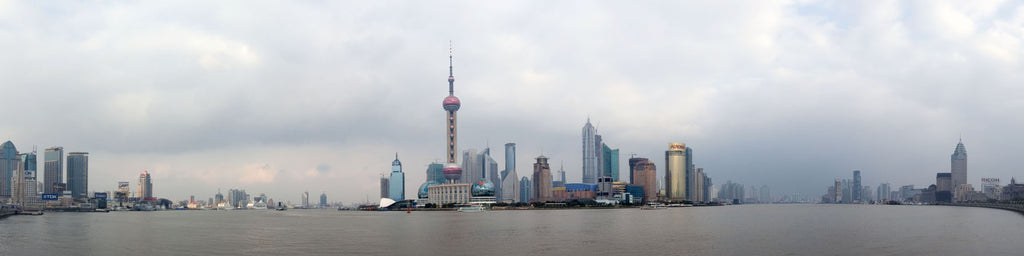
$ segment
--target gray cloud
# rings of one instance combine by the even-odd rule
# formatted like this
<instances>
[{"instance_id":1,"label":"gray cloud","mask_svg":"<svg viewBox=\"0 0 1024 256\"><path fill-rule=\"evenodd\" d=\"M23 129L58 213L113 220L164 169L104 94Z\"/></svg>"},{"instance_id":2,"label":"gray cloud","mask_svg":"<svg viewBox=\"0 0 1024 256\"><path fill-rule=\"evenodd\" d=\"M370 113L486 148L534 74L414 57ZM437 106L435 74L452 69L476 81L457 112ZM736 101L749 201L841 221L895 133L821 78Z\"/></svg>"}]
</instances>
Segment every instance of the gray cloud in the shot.
<instances>
[{"instance_id":1,"label":"gray cloud","mask_svg":"<svg viewBox=\"0 0 1024 256\"><path fill-rule=\"evenodd\" d=\"M852 169L864 170L865 183L931 184L934 172L945 171L958 135L963 132L971 158L970 181L989 176L1007 178L1018 173L1012 153L1023 141L1016 133L1024 124L1014 113L1024 107L1019 72L1024 51L1024 6L1014 2L956 3L929 1L874 3L814 1L755 1L748 3L599 2L292 3L244 2L70 4L7 2L1 4L0 44L8 53L0 62L5 111L0 136L11 137L23 152L33 145L61 145L72 151L92 151L91 188L113 188L118 180L130 180L143 170L152 170L159 197L213 194L217 188L238 187L295 202L302 190L326 191L332 200L361 201L376 195L378 173L389 171L393 152L399 151L412 191L425 177L426 164L443 157L440 100L446 95L447 40L455 40L456 92L465 104L460 112L460 149L492 146L499 153L503 142L519 143L519 174L527 175L533 157L542 153L565 165L570 181L580 180L579 130L588 115L598 122L606 142L628 154L652 158L663 170L663 152L669 142L682 141L695 148L696 162L716 180L771 186L776 193L820 194L834 177L847 177Z\"/></svg>"}]
</instances>

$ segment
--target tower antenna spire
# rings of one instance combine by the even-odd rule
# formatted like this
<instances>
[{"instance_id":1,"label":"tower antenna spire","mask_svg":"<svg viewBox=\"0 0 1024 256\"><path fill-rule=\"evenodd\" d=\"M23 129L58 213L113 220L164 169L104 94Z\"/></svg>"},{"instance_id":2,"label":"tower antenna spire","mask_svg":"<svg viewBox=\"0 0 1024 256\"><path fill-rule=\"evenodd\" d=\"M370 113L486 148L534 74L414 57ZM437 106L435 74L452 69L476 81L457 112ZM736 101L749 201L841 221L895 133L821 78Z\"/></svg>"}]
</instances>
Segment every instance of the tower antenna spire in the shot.
<instances>
[{"instance_id":1,"label":"tower antenna spire","mask_svg":"<svg viewBox=\"0 0 1024 256\"><path fill-rule=\"evenodd\" d=\"M449 67L450 75L448 79L449 83L449 95L453 95L454 80L453 71L453 44L451 40L450 41L450 48L449 53L450 65Z\"/></svg>"}]
</instances>

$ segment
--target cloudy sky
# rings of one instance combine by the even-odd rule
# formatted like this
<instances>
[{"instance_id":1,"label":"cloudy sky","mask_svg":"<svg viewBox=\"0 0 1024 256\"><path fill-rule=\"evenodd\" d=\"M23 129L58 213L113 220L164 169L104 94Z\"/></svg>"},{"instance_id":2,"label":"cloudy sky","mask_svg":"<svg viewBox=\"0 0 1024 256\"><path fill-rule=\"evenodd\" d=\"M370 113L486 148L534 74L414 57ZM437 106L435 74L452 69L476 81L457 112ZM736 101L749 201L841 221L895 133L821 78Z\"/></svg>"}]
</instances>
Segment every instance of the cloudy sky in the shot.
<instances>
[{"instance_id":1,"label":"cloudy sky","mask_svg":"<svg viewBox=\"0 0 1024 256\"><path fill-rule=\"evenodd\" d=\"M298 202L301 192L327 193L331 201L351 202L377 199L379 174L388 171L396 151L405 167L409 197L425 178L426 164L444 158L444 113L439 103L447 95L448 43L454 40L456 93L461 99L459 149L492 147L497 156L505 142L518 143L518 175L529 175L531 159L542 153L564 167L571 183L581 179L580 129L589 115L608 144L619 149L624 159L633 154L654 159L661 175L668 142L683 142L695 149L695 163L719 184L729 180L749 185L769 185L776 195L792 193L819 196L836 177L849 177L852 169L862 169L865 186L885 182L923 186L934 183L935 172L949 171L949 156L962 133L969 155L969 180L977 186L981 177L1024 177L1019 161L1024 129L1024 3L1009 1L709 1L705 2L643 1L441 1L313 1L291 2L239 1L36 2L0 0L0 91L0 137L12 140L22 152L53 146L90 153L90 190L113 190L117 181L132 181L132 190L143 169L153 173L155 195L175 200L211 197L218 189L241 188L280 200Z\"/></svg>"}]
</instances>

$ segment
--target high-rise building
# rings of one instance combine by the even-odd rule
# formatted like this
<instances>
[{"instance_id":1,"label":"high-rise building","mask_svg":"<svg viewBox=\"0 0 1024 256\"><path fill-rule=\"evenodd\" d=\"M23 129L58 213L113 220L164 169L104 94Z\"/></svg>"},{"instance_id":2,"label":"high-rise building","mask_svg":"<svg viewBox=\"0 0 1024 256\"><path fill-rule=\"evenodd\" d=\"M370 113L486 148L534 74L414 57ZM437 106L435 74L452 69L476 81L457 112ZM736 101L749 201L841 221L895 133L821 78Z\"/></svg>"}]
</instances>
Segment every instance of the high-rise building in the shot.
<instances>
[{"instance_id":1,"label":"high-rise building","mask_svg":"<svg viewBox=\"0 0 1024 256\"><path fill-rule=\"evenodd\" d=\"M639 163L645 163L649 161L649 159L645 158L638 158L634 156L635 157L632 157L628 160L629 172L630 177L629 180L631 184L637 184L637 181L635 180L634 173L635 166Z\"/></svg>"},{"instance_id":2,"label":"high-rise building","mask_svg":"<svg viewBox=\"0 0 1024 256\"><path fill-rule=\"evenodd\" d=\"M447 134L446 139L446 152L447 162L443 170L445 178L450 181L455 182L462 178L462 168L456 163L457 141L457 112L461 106L459 98L454 95L454 90L453 61L453 56L451 46L450 49L450 64L449 68L450 74L448 78L449 86L449 95L443 99L442 105L447 114L445 130ZM475 182L473 180L464 182Z\"/></svg>"},{"instance_id":3,"label":"high-rise building","mask_svg":"<svg viewBox=\"0 0 1024 256\"><path fill-rule=\"evenodd\" d=\"M534 164L533 181L533 185L531 186L533 194L530 200L542 202L552 199L552 183L550 169L548 162L548 158L542 155L536 158L536 163Z\"/></svg>"},{"instance_id":4,"label":"high-rise building","mask_svg":"<svg viewBox=\"0 0 1024 256\"><path fill-rule=\"evenodd\" d=\"M385 174L381 174L380 183L380 198L390 198L390 185L389 178Z\"/></svg>"},{"instance_id":5,"label":"high-rise building","mask_svg":"<svg viewBox=\"0 0 1024 256\"><path fill-rule=\"evenodd\" d=\"M234 208L244 207L249 200L249 196L245 190L233 189L229 189L228 198L228 202L231 207Z\"/></svg>"},{"instance_id":6,"label":"high-rise building","mask_svg":"<svg viewBox=\"0 0 1024 256\"><path fill-rule=\"evenodd\" d=\"M69 152L67 158L67 176L68 190L70 190L73 198L78 201L85 201L90 197L87 195L88 189L88 160L89 156L87 152Z\"/></svg>"},{"instance_id":7,"label":"high-rise building","mask_svg":"<svg viewBox=\"0 0 1024 256\"><path fill-rule=\"evenodd\" d=\"M443 171L444 165L437 163L432 163L428 165L427 172L427 182L432 181L438 184L442 184L445 183L445 179L443 175Z\"/></svg>"},{"instance_id":8,"label":"high-rise building","mask_svg":"<svg viewBox=\"0 0 1024 256\"><path fill-rule=\"evenodd\" d=\"M694 202L705 202L704 193L703 195L704 189L704 184L705 176L704 178L703 168L696 168L696 175L694 176L694 180L693 184L695 185L692 191L696 194L692 197Z\"/></svg>"},{"instance_id":9,"label":"high-rise building","mask_svg":"<svg viewBox=\"0 0 1024 256\"><path fill-rule=\"evenodd\" d=\"M877 187L876 196L876 200L882 202L880 201L890 200L891 188L889 183L882 183Z\"/></svg>"},{"instance_id":10,"label":"high-rise building","mask_svg":"<svg viewBox=\"0 0 1024 256\"><path fill-rule=\"evenodd\" d=\"M726 183L721 185L721 188L718 192L718 199L728 202L726 203L739 204L744 203L745 190L743 185L727 181Z\"/></svg>"},{"instance_id":11,"label":"high-rise building","mask_svg":"<svg viewBox=\"0 0 1024 256\"><path fill-rule=\"evenodd\" d=\"M688 169L688 160L686 156L686 146L682 143L669 143L669 150L665 151L666 164L665 185L667 200L682 201L688 199L687 190L686 170Z\"/></svg>"},{"instance_id":12,"label":"high-rise building","mask_svg":"<svg viewBox=\"0 0 1024 256\"><path fill-rule=\"evenodd\" d=\"M152 185L151 176L148 171L144 171L139 177L139 184L138 186L139 192L138 196L145 200L148 199L153 198Z\"/></svg>"},{"instance_id":13,"label":"high-rise building","mask_svg":"<svg viewBox=\"0 0 1024 256\"><path fill-rule=\"evenodd\" d=\"M602 159L603 163L602 165L603 171L602 176L610 177L616 182L620 180L619 169L619 149L612 149L605 144L602 144Z\"/></svg>"},{"instance_id":14,"label":"high-rise building","mask_svg":"<svg viewBox=\"0 0 1024 256\"><path fill-rule=\"evenodd\" d=\"M696 182L696 168L693 162L693 153L691 147L687 146L685 149L685 167L686 199L690 201L696 201L695 197L697 185Z\"/></svg>"},{"instance_id":15,"label":"high-rise building","mask_svg":"<svg viewBox=\"0 0 1024 256\"><path fill-rule=\"evenodd\" d=\"M657 182L657 174L656 167L654 163L646 160L646 158L632 158L629 162L634 162L634 159L636 159L635 164L630 168L634 170L631 175L633 182L632 184L643 187L643 194L644 196L643 201L648 202L656 201L658 193ZM642 159L645 161L640 161Z\"/></svg>"},{"instance_id":16,"label":"high-rise building","mask_svg":"<svg viewBox=\"0 0 1024 256\"><path fill-rule=\"evenodd\" d=\"M835 179L833 189L836 190L832 194L836 197L832 198L834 203L839 203L843 202L843 184L841 180L839 179Z\"/></svg>"},{"instance_id":17,"label":"high-rise building","mask_svg":"<svg viewBox=\"0 0 1024 256\"><path fill-rule=\"evenodd\" d=\"M498 164L491 156L490 152L490 148L488 146L483 152L481 157L483 165L484 175L484 179L490 181L493 186L495 197L497 200L501 200L503 196L502 193L503 191L501 187L502 184L500 174L499 176Z\"/></svg>"},{"instance_id":18,"label":"high-rise building","mask_svg":"<svg viewBox=\"0 0 1024 256\"><path fill-rule=\"evenodd\" d=\"M460 178L461 182L466 183L473 183L483 178L484 177L483 172L484 174L483 164L479 156L479 155L475 149L468 149L463 151L463 158L461 167L462 173Z\"/></svg>"},{"instance_id":19,"label":"high-rise building","mask_svg":"<svg viewBox=\"0 0 1024 256\"><path fill-rule=\"evenodd\" d=\"M402 170L401 162L399 160L396 152L396 157L392 164L392 170L390 174L389 183L389 198L396 201L401 201L405 200L405 190L404 173Z\"/></svg>"},{"instance_id":20,"label":"high-rise building","mask_svg":"<svg viewBox=\"0 0 1024 256\"><path fill-rule=\"evenodd\" d=\"M303 208L310 208L309 197L309 193L308 191L304 191L301 197L301 201Z\"/></svg>"},{"instance_id":21,"label":"high-rise building","mask_svg":"<svg viewBox=\"0 0 1024 256\"><path fill-rule=\"evenodd\" d=\"M594 127L590 122L589 117L586 123L583 127L581 132L582 138L582 183L588 183L592 184L596 182L598 172L597 165L597 156L598 154L596 150L600 144L596 144L596 131Z\"/></svg>"},{"instance_id":22,"label":"high-rise building","mask_svg":"<svg viewBox=\"0 0 1024 256\"><path fill-rule=\"evenodd\" d=\"M951 172L952 180L951 189L963 184L967 184L967 153L964 145L961 140L957 144L953 154L951 156Z\"/></svg>"},{"instance_id":23,"label":"high-rise building","mask_svg":"<svg viewBox=\"0 0 1024 256\"><path fill-rule=\"evenodd\" d=\"M841 182L841 188L843 189L842 194L842 203L852 203L852 192L853 194L852 184L851 180L847 179L842 179Z\"/></svg>"},{"instance_id":24,"label":"high-rise building","mask_svg":"<svg viewBox=\"0 0 1024 256\"><path fill-rule=\"evenodd\" d=\"M530 202L532 198L531 198L533 193L532 188L532 183L530 179L526 177L522 177L520 181L519 180L520 188L520 201L518 202Z\"/></svg>"},{"instance_id":25,"label":"high-rise building","mask_svg":"<svg viewBox=\"0 0 1024 256\"><path fill-rule=\"evenodd\" d=\"M17 149L11 141L7 141L2 144L2 152L0 152L0 202L6 201L12 197L15 185L14 180L20 165L20 161Z\"/></svg>"},{"instance_id":26,"label":"high-rise building","mask_svg":"<svg viewBox=\"0 0 1024 256\"><path fill-rule=\"evenodd\" d=\"M64 151L62 147L52 147L44 150L44 193L62 194L64 192L59 190L60 187L66 185L61 185L64 181L63 169L64 163Z\"/></svg>"},{"instance_id":27,"label":"high-rise building","mask_svg":"<svg viewBox=\"0 0 1024 256\"><path fill-rule=\"evenodd\" d=\"M703 176L704 178L702 182L703 182L703 197L705 202L709 202L712 201L713 195L713 185L712 178L708 177L706 173L704 173ZM701 171L703 171L702 168Z\"/></svg>"},{"instance_id":28,"label":"high-rise building","mask_svg":"<svg viewBox=\"0 0 1024 256\"><path fill-rule=\"evenodd\" d=\"M602 174L604 168L603 165L604 162L603 157L603 152L602 148L603 142L603 136L596 134L597 127L595 127L595 133L594 137L595 145L594 143L595 148L593 152L594 152L595 156L595 178L600 177Z\"/></svg>"},{"instance_id":29,"label":"high-rise building","mask_svg":"<svg viewBox=\"0 0 1024 256\"><path fill-rule=\"evenodd\" d=\"M505 143L505 170L503 170L501 180L501 189L502 191L500 200L507 202L522 202L520 191L521 188L515 166L516 144L514 143Z\"/></svg>"},{"instance_id":30,"label":"high-rise building","mask_svg":"<svg viewBox=\"0 0 1024 256\"><path fill-rule=\"evenodd\" d=\"M15 203L28 207L38 202L37 187L37 169L36 154L32 152L18 155L20 166L17 171L18 174L15 177L17 184L15 184L16 192L11 194L16 197Z\"/></svg>"},{"instance_id":31,"label":"high-rise building","mask_svg":"<svg viewBox=\"0 0 1024 256\"><path fill-rule=\"evenodd\" d=\"M319 207L322 208L326 208L328 205L327 201L327 197L326 193L322 193L320 196Z\"/></svg>"},{"instance_id":32,"label":"high-rise building","mask_svg":"<svg viewBox=\"0 0 1024 256\"><path fill-rule=\"evenodd\" d=\"M852 191L852 202L856 203L863 202L861 193L862 189L861 182L861 174L860 170L854 170L853 173L853 179L851 191Z\"/></svg>"}]
</instances>

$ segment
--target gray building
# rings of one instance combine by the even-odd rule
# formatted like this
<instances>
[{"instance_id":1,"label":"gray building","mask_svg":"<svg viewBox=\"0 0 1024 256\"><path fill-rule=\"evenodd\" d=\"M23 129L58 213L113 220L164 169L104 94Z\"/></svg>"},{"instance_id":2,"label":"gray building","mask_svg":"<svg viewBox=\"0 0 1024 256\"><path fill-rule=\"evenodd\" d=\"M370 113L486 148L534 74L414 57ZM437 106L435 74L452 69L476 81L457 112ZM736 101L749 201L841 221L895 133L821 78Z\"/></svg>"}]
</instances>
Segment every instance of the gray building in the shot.
<instances>
[{"instance_id":1,"label":"gray building","mask_svg":"<svg viewBox=\"0 0 1024 256\"><path fill-rule=\"evenodd\" d=\"M499 200L506 202L522 202L521 197L519 180L516 169L515 157L516 153L516 143L505 143L505 168L501 173L501 191Z\"/></svg>"},{"instance_id":2,"label":"gray building","mask_svg":"<svg viewBox=\"0 0 1024 256\"><path fill-rule=\"evenodd\" d=\"M495 193L495 197L497 200L501 200L503 196L502 193L503 191L501 187L502 183L501 177L499 173L498 164L491 156L489 147L482 152L481 157L484 173L484 178L491 182L494 186Z\"/></svg>"},{"instance_id":3,"label":"gray building","mask_svg":"<svg viewBox=\"0 0 1024 256\"><path fill-rule=\"evenodd\" d=\"M44 171L43 175L44 180L43 187L44 193L62 194L63 192L59 188L67 185L61 185L64 181L64 151L62 147L52 147L44 150Z\"/></svg>"},{"instance_id":4,"label":"gray building","mask_svg":"<svg viewBox=\"0 0 1024 256\"><path fill-rule=\"evenodd\" d=\"M87 152L69 152L67 158L67 189L71 192L71 196L77 201L84 201L89 198L88 191L88 168L89 156Z\"/></svg>"},{"instance_id":5,"label":"gray building","mask_svg":"<svg viewBox=\"0 0 1024 256\"><path fill-rule=\"evenodd\" d=\"M852 202L862 202L862 195L861 174L860 170L855 170L853 171L852 192Z\"/></svg>"},{"instance_id":6,"label":"gray building","mask_svg":"<svg viewBox=\"0 0 1024 256\"><path fill-rule=\"evenodd\" d=\"M460 179L462 183L474 183L484 177L483 172L483 164L478 157L478 152L474 149L468 149L463 151L462 171Z\"/></svg>"},{"instance_id":7,"label":"gray building","mask_svg":"<svg viewBox=\"0 0 1024 256\"><path fill-rule=\"evenodd\" d=\"M381 174L380 181L380 198L390 198L390 193L389 178L385 174Z\"/></svg>"},{"instance_id":8,"label":"gray building","mask_svg":"<svg viewBox=\"0 0 1024 256\"><path fill-rule=\"evenodd\" d=\"M138 196L143 199L153 198L152 185L151 175L145 170L139 177L139 183L138 187L139 191Z\"/></svg>"},{"instance_id":9,"label":"gray building","mask_svg":"<svg viewBox=\"0 0 1024 256\"><path fill-rule=\"evenodd\" d=\"M876 200L881 201L890 200L891 190L890 184L888 183L880 183L876 190Z\"/></svg>"},{"instance_id":10,"label":"gray building","mask_svg":"<svg viewBox=\"0 0 1024 256\"><path fill-rule=\"evenodd\" d=\"M20 165L20 160L17 149L11 141L7 141L2 144L2 152L0 152L0 202L2 202L12 198L13 189L15 184L13 182Z\"/></svg>"},{"instance_id":11,"label":"gray building","mask_svg":"<svg viewBox=\"0 0 1024 256\"><path fill-rule=\"evenodd\" d=\"M326 193L322 193L320 196L320 200L319 205L320 208L326 208L328 205L327 201L327 197Z\"/></svg>"},{"instance_id":12,"label":"gray building","mask_svg":"<svg viewBox=\"0 0 1024 256\"><path fill-rule=\"evenodd\" d=\"M437 163L432 163L428 165L427 172L427 182L432 181L438 184L442 184L445 183L445 179L443 175L443 168L444 168L443 164Z\"/></svg>"},{"instance_id":13,"label":"gray building","mask_svg":"<svg viewBox=\"0 0 1024 256\"><path fill-rule=\"evenodd\" d=\"M526 177L522 177L520 181L519 180L520 196L520 202L530 202L532 195L532 184L530 179Z\"/></svg>"},{"instance_id":14,"label":"gray building","mask_svg":"<svg viewBox=\"0 0 1024 256\"><path fill-rule=\"evenodd\" d=\"M951 189L955 189L959 185L967 184L967 155L965 147L961 140L957 145L954 152L951 156L951 178L952 180Z\"/></svg>"},{"instance_id":15,"label":"gray building","mask_svg":"<svg viewBox=\"0 0 1024 256\"><path fill-rule=\"evenodd\" d=\"M600 144L596 144L596 131L594 127L590 122L588 117L586 124L583 126L581 134L582 138L582 183L587 183L592 184L596 183L597 174L599 169L597 168L598 164L597 157L599 155L597 150Z\"/></svg>"}]
</instances>

